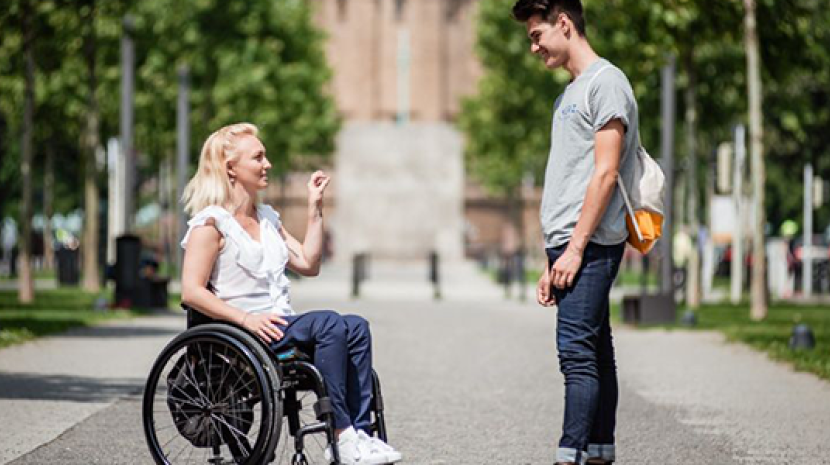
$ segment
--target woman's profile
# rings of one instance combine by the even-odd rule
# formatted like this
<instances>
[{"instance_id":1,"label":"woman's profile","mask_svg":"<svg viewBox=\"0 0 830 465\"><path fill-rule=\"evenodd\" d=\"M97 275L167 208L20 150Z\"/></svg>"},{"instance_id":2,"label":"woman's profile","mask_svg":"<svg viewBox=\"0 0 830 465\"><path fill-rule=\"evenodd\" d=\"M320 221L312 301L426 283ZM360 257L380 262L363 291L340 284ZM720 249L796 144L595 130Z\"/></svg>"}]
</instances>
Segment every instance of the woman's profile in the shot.
<instances>
[{"instance_id":1,"label":"woman's profile","mask_svg":"<svg viewBox=\"0 0 830 465\"><path fill-rule=\"evenodd\" d=\"M182 302L212 318L235 323L262 339L275 352L293 344L314 348L314 363L323 375L332 404L340 457L343 464L381 464L401 461L401 454L380 440L368 434L372 388L371 336L367 320L355 315L342 316L332 311L311 311L298 314L291 308L287 268L305 277L319 274L324 236L322 208L324 193L331 179L320 170L312 174L308 183L308 220L306 234L302 242L292 236L282 225L279 214L269 206L257 203L258 192L267 187L270 164L256 127L246 122L223 127L209 136L202 149L197 172L187 185L183 198L185 209L192 217L182 245L185 250L182 274Z\"/></svg>"}]
</instances>

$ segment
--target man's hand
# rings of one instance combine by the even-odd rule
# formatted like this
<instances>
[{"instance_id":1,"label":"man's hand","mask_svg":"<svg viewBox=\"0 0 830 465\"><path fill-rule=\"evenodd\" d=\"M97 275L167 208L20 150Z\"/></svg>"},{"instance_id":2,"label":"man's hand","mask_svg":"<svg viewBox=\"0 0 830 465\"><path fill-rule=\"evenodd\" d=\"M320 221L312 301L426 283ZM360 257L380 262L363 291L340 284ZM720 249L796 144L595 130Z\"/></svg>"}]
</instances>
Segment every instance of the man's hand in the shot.
<instances>
[{"instance_id":1,"label":"man's hand","mask_svg":"<svg viewBox=\"0 0 830 465\"><path fill-rule=\"evenodd\" d=\"M540 278L537 287L537 300L540 305L547 307L555 305L556 301L551 290L549 267L546 264L545 269Z\"/></svg>"},{"instance_id":2,"label":"man's hand","mask_svg":"<svg viewBox=\"0 0 830 465\"><path fill-rule=\"evenodd\" d=\"M561 256L557 259L552 268L550 274L550 281L553 286L559 289L565 289L572 286L576 275L580 269L583 257L582 252L569 245Z\"/></svg>"},{"instance_id":3,"label":"man's hand","mask_svg":"<svg viewBox=\"0 0 830 465\"><path fill-rule=\"evenodd\" d=\"M283 338L284 333L277 325L287 326L287 321L275 314L259 313L248 313L243 318L241 325L246 329L259 337L267 343L278 341Z\"/></svg>"}]
</instances>

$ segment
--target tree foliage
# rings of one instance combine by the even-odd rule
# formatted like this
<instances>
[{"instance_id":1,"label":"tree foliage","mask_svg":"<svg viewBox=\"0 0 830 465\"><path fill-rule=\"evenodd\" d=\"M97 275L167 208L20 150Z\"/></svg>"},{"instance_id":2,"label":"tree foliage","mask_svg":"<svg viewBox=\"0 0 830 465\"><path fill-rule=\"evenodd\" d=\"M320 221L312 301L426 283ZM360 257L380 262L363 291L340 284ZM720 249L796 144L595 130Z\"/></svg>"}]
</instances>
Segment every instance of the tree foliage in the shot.
<instances>
[{"instance_id":1,"label":"tree foliage","mask_svg":"<svg viewBox=\"0 0 830 465\"><path fill-rule=\"evenodd\" d=\"M137 143L153 148L158 157L175 145L175 102L177 91L177 68L187 64L191 73L193 142L197 148L210 132L223 125L247 120L258 125L272 161L283 172L310 155L325 155L333 151L334 139L340 123L333 100L324 90L332 74L325 60L322 33L313 25L311 5L303 0L271 1L218 1L206 0L183 3L172 0L137 3L135 14L138 43L142 51L139 81L161 91L137 97L137 118L147 122L137 133Z\"/></svg>"},{"instance_id":2,"label":"tree foliage","mask_svg":"<svg viewBox=\"0 0 830 465\"><path fill-rule=\"evenodd\" d=\"M178 2L171 0L97 1L95 15L87 21L89 2L72 2L65 0L40 0L35 2L37 87L35 121L35 181L42 179L42 163L38 163L48 143L57 153L55 211L64 212L81 206L81 136L84 126L88 91L82 39L86 26L95 29L97 83L101 143L119 134L120 78L120 44L124 14L133 16L135 24L136 75L135 88L135 146L144 178L156 175L160 161L174 156L176 128L177 69L187 63L191 72L191 161L195 163L199 148L208 134L224 124L246 120L258 125L276 172L288 170L312 156L316 160L332 152L340 120L326 87L331 75L323 49L324 34L312 24L312 6L304 0L265 1L205 0ZM23 85L23 63L19 22L21 0L13 0L0 13L0 130L0 151L0 180L3 187L2 213L15 214L16 204L10 201L20 195L17 179Z\"/></svg>"},{"instance_id":3,"label":"tree foliage","mask_svg":"<svg viewBox=\"0 0 830 465\"><path fill-rule=\"evenodd\" d=\"M468 171L496 193L507 194L517 188L526 172L533 173L540 181L549 147L550 117L554 100L566 82L566 76L549 73L528 51L529 44L523 28L510 17L511 0L490 0L480 2L478 15L476 52L486 72L479 82L478 94L464 101L458 123L466 135L466 153Z\"/></svg>"},{"instance_id":4,"label":"tree foliage","mask_svg":"<svg viewBox=\"0 0 830 465\"><path fill-rule=\"evenodd\" d=\"M682 134L683 94L694 76L698 121L699 169L701 173L712 168L717 143L731 140L734 124L746 122L747 103L745 54L743 46L743 9L740 1L714 2L699 0L584 0L588 38L597 52L623 69L631 81L640 109L643 144L658 156L660 125L660 70L668 53L678 56L677 102L678 112L677 134ZM786 219L801 219L801 195L794 195L793 186L800 185L800 166L812 160L818 174L830 179L830 157L826 157L830 139L830 50L830 11L822 0L758 0L758 18L764 92L765 136L767 172L767 215L773 228ZM476 95L464 102L460 124L468 139L467 156L470 173L496 192L506 192L518 186L524 171L531 169L537 182L541 181L548 152L552 104L568 80L562 71L551 73L530 53L525 28L510 17L513 0L481 0L477 26L477 52L485 70ZM685 175L686 139L676 136L679 176ZM817 224L830 223L830 207L824 206L817 214Z\"/></svg>"}]
</instances>

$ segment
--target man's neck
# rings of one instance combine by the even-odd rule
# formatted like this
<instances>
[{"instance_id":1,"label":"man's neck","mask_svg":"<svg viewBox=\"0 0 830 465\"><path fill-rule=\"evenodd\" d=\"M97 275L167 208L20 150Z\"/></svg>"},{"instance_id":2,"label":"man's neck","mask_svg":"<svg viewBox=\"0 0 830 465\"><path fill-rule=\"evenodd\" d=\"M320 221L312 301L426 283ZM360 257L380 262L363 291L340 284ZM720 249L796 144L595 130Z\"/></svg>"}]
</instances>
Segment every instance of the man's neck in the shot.
<instances>
[{"instance_id":1,"label":"man's neck","mask_svg":"<svg viewBox=\"0 0 830 465\"><path fill-rule=\"evenodd\" d=\"M571 75L572 80L576 79L584 71L599 58L585 38L577 38L572 44L569 53L569 58L567 62L563 64L563 68Z\"/></svg>"}]
</instances>

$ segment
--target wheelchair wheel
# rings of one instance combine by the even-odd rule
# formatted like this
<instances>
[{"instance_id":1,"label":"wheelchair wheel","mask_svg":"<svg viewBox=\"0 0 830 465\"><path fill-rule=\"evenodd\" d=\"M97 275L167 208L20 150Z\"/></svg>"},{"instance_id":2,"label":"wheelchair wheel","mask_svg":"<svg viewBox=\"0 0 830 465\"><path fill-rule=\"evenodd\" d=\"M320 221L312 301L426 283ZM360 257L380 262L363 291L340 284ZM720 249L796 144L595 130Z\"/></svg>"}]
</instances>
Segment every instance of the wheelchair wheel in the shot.
<instances>
[{"instance_id":1,"label":"wheelchair wheel","mask_svg":"<svg viewBox=\"0 0 830 465\"><path fill-rule=\"evenodd\" d=\"M282 403L278 372L261 345L244 331L225 324L206 324L186 331L169 343L156 361L148 378L143 400L143 422L146 439L154 460L159 464L262 464L272 454L280 435Z\"/></svg>"}]
</instances>

